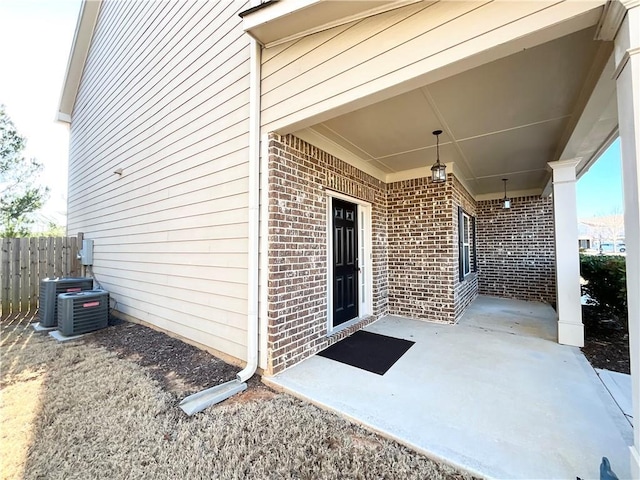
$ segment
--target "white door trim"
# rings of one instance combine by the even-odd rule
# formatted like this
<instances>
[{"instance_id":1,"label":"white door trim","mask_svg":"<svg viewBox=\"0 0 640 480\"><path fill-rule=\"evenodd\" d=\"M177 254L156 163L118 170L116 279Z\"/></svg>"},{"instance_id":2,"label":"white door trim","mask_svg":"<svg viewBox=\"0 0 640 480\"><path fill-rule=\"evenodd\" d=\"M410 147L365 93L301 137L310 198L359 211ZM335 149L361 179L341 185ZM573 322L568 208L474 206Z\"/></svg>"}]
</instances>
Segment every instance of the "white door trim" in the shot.
<instances>
[{"instance_id":1,"label":"white door trim","mask_svg":"<svg viewBox=\"0 0 640 480\"><path fill-rule=\"evenodd\" d=\"M326 190L327 200L326 210L327 214L326 228L327 232L327 335L332 335L354 324L373 313L372 294L372 204L368 202L334 191ZM333 197L358 205L358 262L360 270L359 274L358 317L341 324L333 328L333 261L332 202Z\"/></svg>"}]
</instances>

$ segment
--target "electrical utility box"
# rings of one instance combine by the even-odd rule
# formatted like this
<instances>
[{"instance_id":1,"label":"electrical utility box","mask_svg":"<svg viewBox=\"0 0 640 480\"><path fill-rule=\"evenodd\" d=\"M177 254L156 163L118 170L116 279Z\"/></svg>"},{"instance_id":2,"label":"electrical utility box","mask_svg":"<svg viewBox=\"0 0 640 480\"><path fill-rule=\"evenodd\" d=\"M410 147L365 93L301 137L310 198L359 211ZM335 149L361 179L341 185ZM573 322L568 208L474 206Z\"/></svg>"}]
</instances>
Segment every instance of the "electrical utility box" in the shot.
<instances>
[{"instance_id":1,"label":"electrical utility box","mask_svg":"<svg viewBox=\"0 0 640 480\"><path fill-rule=\"evenodd\" d=\"M83 266L93 266L93 255L94 241L90 239L83 239L82 245L82 249L79 253L79 257Z\"/></svg>"}]
</instances>

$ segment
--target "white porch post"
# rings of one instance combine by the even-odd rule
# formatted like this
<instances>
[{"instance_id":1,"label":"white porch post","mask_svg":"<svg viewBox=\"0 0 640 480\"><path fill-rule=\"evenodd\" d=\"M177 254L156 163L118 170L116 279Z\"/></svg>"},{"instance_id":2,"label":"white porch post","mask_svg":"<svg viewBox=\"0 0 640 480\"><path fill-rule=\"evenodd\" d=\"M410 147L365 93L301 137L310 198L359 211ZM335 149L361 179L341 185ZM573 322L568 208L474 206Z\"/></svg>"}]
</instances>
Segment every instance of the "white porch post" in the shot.
<instances>
[{"instance_id":1,"label":"white porch post","mask_svg":"<svg viewBox=\"0 0 640 480\"><path fill-rule=\"evenodd\" d=\"M582 321L578 240L578 228L576 186L576 167L581 159L574 159L548 163L553 171L553 190L555 237L556 275L557 307L558 317L558 343L580 347L584 346L584 329Z\"/></svg>"},{"instance_id":2,"label":"white porch post","mask_svg":"<svg viewBox=\"0 0 640 480\"><path fill-rule=\"evenodd\" d=\"M616 85L617 89L618 119L621 144L624 199L625 236L627 248L626 266L628 301L629 340L630 344L634 425L634 444L631 448L631 472L634 479L640 479L640 294L640 116L640 0L625 0L621 2L627 9L627 13L615 39Z\"/></svg>"}]
</instances>

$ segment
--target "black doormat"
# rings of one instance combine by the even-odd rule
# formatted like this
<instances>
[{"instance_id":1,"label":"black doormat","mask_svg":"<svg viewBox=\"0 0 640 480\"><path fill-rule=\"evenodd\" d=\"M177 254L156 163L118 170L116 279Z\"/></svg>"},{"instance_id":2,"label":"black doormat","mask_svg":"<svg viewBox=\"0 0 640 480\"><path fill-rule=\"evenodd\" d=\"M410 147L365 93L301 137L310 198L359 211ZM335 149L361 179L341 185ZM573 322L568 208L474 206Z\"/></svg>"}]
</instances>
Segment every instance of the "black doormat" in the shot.
<instances>
[{"instance_id":1,"label":"black doormat","mask_svg":"<svg viewBox=\"0 0 640 480\"><path fill-rule=\"evenodd\" d=\"M415 342L360 330L322 351L318 355L383 376L402 356Z\"/></svg>"}]
</instances>

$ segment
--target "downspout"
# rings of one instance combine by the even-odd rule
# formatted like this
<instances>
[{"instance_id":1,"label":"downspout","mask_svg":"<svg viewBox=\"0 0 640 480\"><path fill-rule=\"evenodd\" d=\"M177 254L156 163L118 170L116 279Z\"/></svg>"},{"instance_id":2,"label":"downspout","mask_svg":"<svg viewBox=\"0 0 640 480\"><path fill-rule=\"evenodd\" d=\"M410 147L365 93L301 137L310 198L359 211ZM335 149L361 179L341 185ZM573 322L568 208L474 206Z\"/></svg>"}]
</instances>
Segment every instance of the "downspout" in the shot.
<instances>
[{"instance_id":1,"label":"downspout","mask_svg":"<svg viewBox=\"0 0 640 480\"><path fill-rule=\"evenodd\" d=\"M191 395L181 401L180 406L185 413L192 415L201 411L210 406L225 400L235 394L246 390L247 386L246 381L252 377L256 371L258 362L258 340L259 318L258 313L259 251L259 239L260 199L259 195L260 181L260 110L261 46L254 38L250 38L250 80L249 127L249 186L248 251L248 306L247 329L247 363L244 369L236 375L236 379Z\"/></svg>"},{"instance_id":2,"label":"downspout","mask_svg":"<svg viewBox=\"0 0 640 480\"><path fill-rule=\"evenodd\" d=\"M261 46L254 38L250 38L250 69L249 156L249 198L248 241L248 316L247 339L247 364L243 370L238 373L236 377L239 382L246 382L256 372L258 359L258 326L259 318L258 313L259 299L259 236L260 202L259 192L260 186L260 120L261 109L260 105L261 89Z\"/></svg>"}]
</instances>

